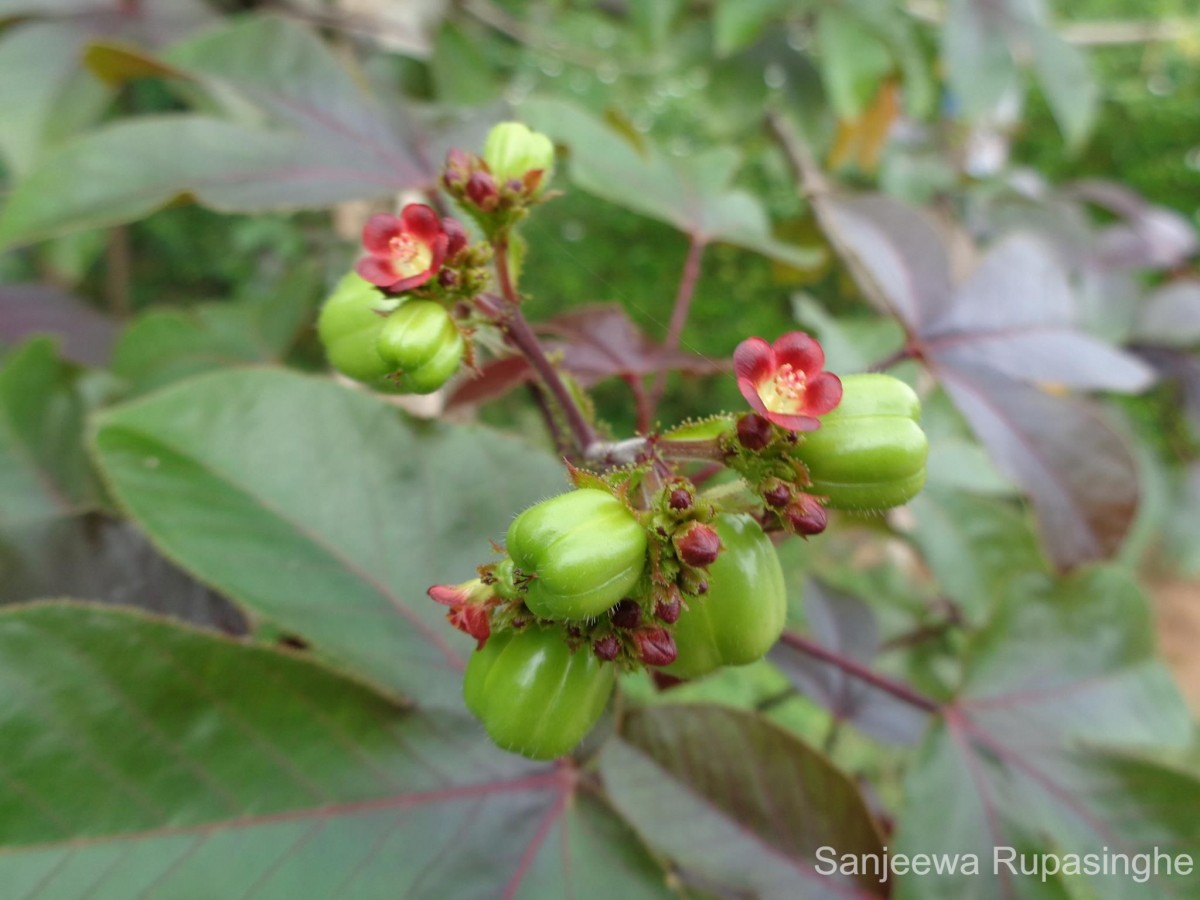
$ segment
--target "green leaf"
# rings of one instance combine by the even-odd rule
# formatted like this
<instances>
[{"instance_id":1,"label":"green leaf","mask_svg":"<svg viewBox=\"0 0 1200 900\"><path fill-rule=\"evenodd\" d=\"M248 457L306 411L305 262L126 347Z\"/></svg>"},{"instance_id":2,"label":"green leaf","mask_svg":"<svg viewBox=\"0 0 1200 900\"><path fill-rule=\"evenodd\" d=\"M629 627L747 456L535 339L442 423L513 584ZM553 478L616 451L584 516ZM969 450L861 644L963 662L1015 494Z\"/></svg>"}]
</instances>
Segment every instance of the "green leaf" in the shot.
<instances>
[{"instance_id":1,"label":"green leaf","mask_svg":"<svg viewBox=\"0 0 1200 900\"><path fill-rule=\"evenodd\" d=\"M90 78L84 78L79 66L79 52L87 36L82 30L59 23L35 23L11 28L0 37L0 82L3 100L4 128L0 130L0 151L10 172L18 176L30 170L49 142L93 121L100 114L112 93Z\"/></svg>"},{"instance_id":2,"label":"green leaf","mask_svg":"<svg viewBox=\"0 0 1200 900\"><path fill-rule=\"evenodd\" d=\"M1075 150L1081 146L1091 132L1099 110L1100 90L1087 59L1081 50L1066 41L1051 28L1031 25L1028 32L1032 45L1035 70L1051 110L1069 148Z\"/></svg>"},{"instance_id":3,"label":"green leaf","mask_svg":"<svg viewBox=\"0 0 1200 900\"><path fill-rule=\"evenodd\" d=\"M192 375L227 366L261 362L282 362L302 329L311 321L315 297L314 293L293 277L277 290L236 302L217 302L198 306L188 310L153 310L140 317L126 329L115 348L112 368L114 374L126 380L132 392L140 394Z\"/></svg>"},{"instance_id":4,"label":"green leaf","mask_svg":"<svg viewBox=\"0 0 1200 900\"><path fill-rule=\"evenodd\" d=\"M558 99L540 98L525 101L520 112L533 127L570 146L570 177L577 186L603 199L675 227L700 243L723 242L742 247L800 268L814 268L822 258L822 251L789 244L772 236L768 216L759 201L748 192L728 187L740 162L737 151L724 147L673 160L648 142L642 150L632 144L625 137L576 105Z\"/></svg>"},{"instance_id":5,"label":"green leaf","mask_svg":"<svg viewBox=\"0 0 1200 900\"><path fill-rule=\"evenodd\" d=\"M973 642L962 693L942 710L942 722L932 733L909 776L895 847L898 852L977 854L983 871L990 871L995 847L1035 847L1057 853L1150 852L1157 846L1168 852L1195 852L1196 804L1200 788L1194 781L1156 769L1118 762L1113 753L1128 755L1156 746L1187 747L1193 726L1168 673L1154 657L1154 639L1145 599L1127 575L1114 568L1098 568L1056 584L1045 577L1014 580L992 623ZM900 898L1013 897L1040 886L1037 879L1003 873L997 879L960 874L923 877L904 883ZM1153 877L1146 886L1117 875L1083 878L1088 896L1116 900L1134 896L1191 896L1200 888L1199 866L1187 877Z\"/></svg>"},{"instance_id":6,"label":"green leaf","mask_svg":"<svg viewBox=\"0 0 1200 900\"><path fill-rule=\"evenodd\" d=\"M834 112L841 119L855 119L861 114L877 91L882 81L895 67L889 48L865 23L835 7L823 8L818 21L818 36L821 50L820 63L822 74Z\"/></svg>"},{"instance_id":7,"label":"green leaf","mask_svg":"<svg viewBox=\"0 0 1200 900\"><path fill-rule=\"evenodd\" d=\"M384 400L320 379L270 369L221 372L186 381L136 402L106 412L96 420L96 458L115 495L167 556L274 626L304 638L328 658L390 691L433 704L459 704L461 671L470 643L443 621L444 610L424 596L430 584L463 581L491 557L488 540L501 538L514 513L566 485L560 463L516 440L478 428L410 425Z\"/></svg>"},{"instance_id":8,"label":"green leaf","mask_svg":"<svg viewBox=\"0 0 1200 900\"><path fill-rule=\"evenodd\" d=\"M152 894L167 897L356 898L381 897L667 897L664 875L627 828L563 768L533 764L493 748L477 725L460 714L401 711L364 687L301 658L132 614L67 604L44 604L0 612L0 737L5 776L0 782L0 879L5 895L112 900Z\"/></svg>"},{"instance_id":9,"label":"green leaf","mask_svg":"<svg viewBox=\"0 0 1200 900\"><path fill-rule=\"evenodd\" d=\"M716 56L726 57L753 44L771 21L785 12L797 13L797 7L808 8L812 5L806 2L797 4L791 0L718 0L713 19L713 31Z\"/></svg>"},{"instance_id":10,"label":"green leaf","mask_svg":"<svg viewBox=\"0 0 1200 900\"><path fill-rule=\"evenodd\" d=\"M480 41L469 37L458 25L447 21L438 33L430 66L437 97L441 102L461 106L483 105L496 99L501 83L481 49Z\"/></svg>"},{"instance_id":11,"label":"green leaf","mask_svg":"<svg viewBox=\"0 0 1200 900\"><path fill-rule=\"evenodd\" d=\"M409 146L408 124L404 117L377 104L314 33L290 20L259 16L245 18L176 47L162 59L125 47L97 46L88 54L92 67L110 76L165 70L205 91L210 105L225 111L230 118L205 115L160 115L120 121L65 143L46 157L16 186L0 219L0 247L27 243L73 230L106 226L141 217L184 194L219 212L256 212L322 207L351 199L376 197L429 183L434 174Z\"/></svg>"},{"instance_id":12,"label":"green leaf","mask_svg":"<svg viewBox=\"0 0 1200 900\"><path fill-rule=\"evenodd\" d=\"M1005 501L927 486L910 504L916 523L912 536L944 593L960 605L972 621L982 621L1006 594L1009 582L1015 577L1046 570L1046 565L1028 517Z\"/></svg>"},{"instance_id":13,"label":"green leaf","mask_svg":"<svg viewBox=\"0 0 1200 900\"><path fill-rule=\"evenodd\" d=\"M984 3L979 0L948 0L946 22L941 31L942 52L953 97L960 106L964 117L970 119L992 112L1010 90L1018 85L1016 66L1006 40L1009 22L1005 4Z\"/></svg>"},{"instance_id":14,"label":"green leaf","mask_svg":"<svg viewBox=\"0 0 1200 900\"><path fill-rule=\"evenodd\" d=\"M82 444L84 405L76 391L74 371L57 359L53 341L45 337L31 341L8 355L0 372L0 529L9 530L16 527L74 516L95 503L94 483Z\"/></svg>"},{"instance_id":15,"label":"green leaf","mask_svg":"<svg viewBox=\"0 0 1200 900\"><path fill-rule=\"evenodd\" d=\"M644 43L649 48L657 48L668 38L672 24L678 16L682 5L682 0L630 0L628 5L631 22Z\"/></svg>"},{"instance_id":16,"label":"green leaf","mask_svg":"<svg viewBox=\"0 0 1200 900\"><path fill-rule=\"evenodd\" d=\"M601 756L601 772L614 805L652 845L660 848L719 894L777 898L844 896L877 897L878 885L874 879L824 875L816 871L818 848L833 847L839 853L878 854L883 852L878 830L855 785L826 759L785 730L759 716L732 708L688 704L637 709L623 720L620 740L609 743Z\"/></svg>"}]
</instances>

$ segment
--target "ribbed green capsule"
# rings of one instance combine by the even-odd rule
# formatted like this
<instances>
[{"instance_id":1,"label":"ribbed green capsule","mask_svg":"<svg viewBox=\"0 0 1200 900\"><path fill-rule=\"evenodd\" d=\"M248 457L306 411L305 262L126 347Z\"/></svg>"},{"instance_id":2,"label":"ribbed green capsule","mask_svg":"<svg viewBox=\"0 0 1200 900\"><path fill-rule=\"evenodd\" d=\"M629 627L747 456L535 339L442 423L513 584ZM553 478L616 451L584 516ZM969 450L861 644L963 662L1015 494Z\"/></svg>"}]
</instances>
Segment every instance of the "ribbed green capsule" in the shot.
<instances>
[{"instance_id":1,"label":"ribbed green capsule","mask_svg":"<svg viewBox=\"0 0 1200 900\"><path fill-rule=\"evenodd\" d=\"M714 523L723 548L716 560L708 567L707 593L687 599L688 605L674 625L673 635L678 653L676 660L662 671L682 678L696 678L724 666L744 665L762 658L778 639L784 627L787 611L787 594L782 568L773 545L756 521L748 515L721 514Z\"/></svg>"},{"instance_id":2,"label":"ribbed green capsule","mask_svg":"<svg viewBox=\"0 0 1200 900\"><path fill-rule=\"evenodd\" d=\"M443 385L458 369L463 359L465 347L462 335L446 308L432 301L414 300L405 303L387 317L378 335L377 347L379 355L395 374L394 378L397 389L405 392L423 394L430 393Z\"/></svg>"},{"instance_id":3,"label":"ribbed green capsule","mask_svg":"<svg viewBox=\"0 0 1200 900\"><path fill-rule=\"evenodd\" d=\"M583 739L601 717L615 684L616 666L599 660L586 646L572 652L556 629L542 629L532 625L528 630L492 635L483 648L472 654L464 675L464 699L469 710L481 721L490 737L501 748L535 759L551 759L569 753Z\"/></svg>"},{"instance_id":4,"label":"ribbed green capsule","mask_svg":"<svg viewBox=\"0 0 1200 900\"><path fill-rule=\"evenodd\" d=\"M821 418L821 428L804 434L804 440L793 453L808 466L812 482L811 493L828 497L828 507L851 510L886 509L904 504L918 493L925 483L928 439L919 425L920 403L914 391L902 381L883 373L842 376L843 396L839 406Z\"/></svg>"},{"instance_id":5,"label":"ribbed green capsule","mask_svg":"<svg viewBox=\"0 0 1200 900\"><path fill-rule=\"evenodd\" d=\"M621 600L639 581L645 566L647 538L643 527L623 503L604 490L580 489L552 498L522 512L509 526L505 544L516 568L529 577L525 603L537 617L559 621L578 621L598 616Z\"/></svg>"},{"instance_id":6,"label":"ribbed green capsule","mask_svg":"<svg viewBox=\"0 0 1200 900\"><path fill-rule=\"evenodd\" d=\"M375 383L394 368L379 354L378 339L386 321L385 314L390 303L378 289L355 273L351 272L342 278L322 308L318 320L318 332L331 366L349 377L362 382Z\"/></svg>"}]
</instances>

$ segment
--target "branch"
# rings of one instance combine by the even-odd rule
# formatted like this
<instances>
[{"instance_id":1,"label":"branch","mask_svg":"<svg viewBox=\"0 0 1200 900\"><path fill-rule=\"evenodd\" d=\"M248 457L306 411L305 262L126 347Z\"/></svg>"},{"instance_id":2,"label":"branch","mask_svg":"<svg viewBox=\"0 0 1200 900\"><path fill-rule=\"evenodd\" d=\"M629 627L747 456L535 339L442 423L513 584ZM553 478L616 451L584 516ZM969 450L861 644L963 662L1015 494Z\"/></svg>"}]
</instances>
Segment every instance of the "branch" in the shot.
<instances>
[{"instance_id":1,"label":"branch","mask_svg":"<svg viewBox=\"0 0 1200 900\"><path fill-rule=\"evenodd\" d=\"M664 348L669 351L677 349L690 312L691 304L700 272L705 243L694 236L690 240L688 252L675 298L672 312L664 342ZM656 377L650 395L651 416L661 400L666 384L666 372L660 372Z\"/></svg>"},{"instance_id":2,"label":"branch","mask_svg":"<svg viewBox=\"0 0 1200 900\"><path fill-rule=\"evenodd\" d=\"M483 293L476 301L476 306L501 329L509 343L525 356L562 412L577 449L582 456L590 456L590 449L597 441L595 431L586 419L580 406L555 367L550 361L517 304L504 298ZM506 267L500 281L502 285L508 280Z\"/></svg>"},{"instance_id":3,"label":"branch","mask_svg":"<svg viewBox=\"0 0 1200 900\"><path fill-rule=\"evenodd\" d=\"M794 650L834 666L848 675L879 689L908 704L935 715L940 713L940 704L906 685L874 671L854 660L834 652L794 632L785 631L780 640Z\"/></svg>"}]
</instances>

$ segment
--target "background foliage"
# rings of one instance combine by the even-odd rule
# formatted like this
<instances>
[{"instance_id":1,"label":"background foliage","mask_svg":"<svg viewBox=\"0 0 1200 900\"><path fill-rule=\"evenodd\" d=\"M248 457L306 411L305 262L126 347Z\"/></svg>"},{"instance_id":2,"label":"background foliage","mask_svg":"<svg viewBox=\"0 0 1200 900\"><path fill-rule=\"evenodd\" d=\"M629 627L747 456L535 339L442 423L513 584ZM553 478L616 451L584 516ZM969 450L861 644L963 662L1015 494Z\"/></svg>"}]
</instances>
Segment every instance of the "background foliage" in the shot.
<instances>
[{"instance_id":1,"label":"background foliage","mask_svg":"<svg viewBox=\"0 0 1200 900\"><path fill-rule=\"evenodd\" d=\"M1200 286L1196 265L1200 24L1183 0L1059 4L868 0L386 3L0 0L0 601L0 882L11 897L345 896L1182 897L1196 894L1200 872L1139 885L1117 878L874 877L818 873L815 851L980 853L999 845L1061 853L1200 850L1200 777L1194 722L1156 651L1146 579L1199 572ZM610 716L571 764L536 765L494 749L460 706L460 672L471 646L423 595L428 584L465 579L517 510L566 486L564 471L512 359L492 359L419 416L328 377L311 328L319 300L352 263L364 214L433 187L447 147L477 148L489 124L512 115L551 135L559 146L558 197L527 222L522 278L529 314L614 436L742 405L726 360L739 339L804 327L820 336L834 372L887 368L920 388L932 444L927 491L890 517L839 518L821 539L780 545L791 589L791 626L768 661L665 691L631 676ZM673 323L672 298L689 268L700 272L690 318ZM670 389L649 424L643 398L664 372Z\"/></svg>"}]
</instances>

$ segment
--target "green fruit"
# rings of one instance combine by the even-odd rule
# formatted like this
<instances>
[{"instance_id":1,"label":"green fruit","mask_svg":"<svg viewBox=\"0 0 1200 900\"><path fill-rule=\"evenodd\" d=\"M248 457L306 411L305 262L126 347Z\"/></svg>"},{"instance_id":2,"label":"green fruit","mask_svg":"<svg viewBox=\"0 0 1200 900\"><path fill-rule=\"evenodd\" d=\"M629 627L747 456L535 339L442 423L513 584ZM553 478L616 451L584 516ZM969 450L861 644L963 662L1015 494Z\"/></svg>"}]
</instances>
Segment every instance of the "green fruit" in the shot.
<instances>
[{"instance_id":1,"label":"green fruit","mask_svg":"<svg viewBox=\"0 0 1200 900\"><path fill-rule=\"evenodd\" d=\"M695 678L725 666L745 665L762 658L780 637L786 620L787 596L783 573L774 546L754 519L746 515L721 514L714 523L723 546L721 553L708 568L708 591L701 596L687 598L687 606L674 626L673 634L678 653L676 661L663 670L669 674L684 678Z\"/></svg>"},{"instance_id":2,"label":"green fruit","mask_svg":"<svg viewBox=\"0 0 1200 900\"><path fill-rule=\"evenodd\" d=\"M483 158L496 182L501 185L513 178L522 182L528 172L539 171L544 173L541 184L548 180L548 174L554 165L555 155L553 143L545 134L532 131L521 122L502 122L493 127L486 137L483 149Z\"/></svg>"},{"instance_id":3,"label":"green fruit","mask_svg":"<svg viewBox=\"0 0 1200 900\"><path fill-rule=\"evenodd\" d=\"M623 503L602 489L581 489L554 497L522 512L510 525L505 541L515 567L530 577L524 603L540 618L564 621L582 620L598 616L621 600L640 579L646 562L647 538L642 526Z\"/></svg>"},{"instance_id":4,"label":"green fruit","mask_svg":"<svg viewBox=\"0 0 1200 900\"><path fill-rule=\"evenodd\" d=\"M920 403L914 391L903 382L884 374L863 374L842 377L843 397L837 408L821 418L821 428L804 435L804 440L793 453L808 466L812 484L810 493L828 498L826 506L839 509L884 509L904 504L918 493L925 483L928 440L919 425Z\"/></svg>"},{"instance_id":5,"label":"green fruit","mask_svg":"<svg viewBox=\"0 0 1200 900\"><path fill-rule=\"evenodd\" d=\"M351 272L342 278L320 312L318 323L318 333L332 367L351 378L372 384L394 369L378 352L377 342L386 320L383 314L393 302L383 296L378 289L355 273Z\"/></svg>"},{"instance_id":6,"label":"green fruit","mask_svg":"<svg viewBox=\"0 0 1200 900\"><path fill-rule=\"evenodd\" d=\"M394 382L400 391L422 394L430 393L443 385L458 370L464 355L464 340L454 320L443 306L432 301L414 300L403 304L384 321L377 343L378 354L395 373Z\"/></svg>"},{"instance_id":7,"label":"green fruit","mask_svg":"<svg viewBox=\"0 0 1200 900\"><path fill-rule=\"evenodd\" d=\"M571 752L601 717L615 684L616 667L601 661L585 647L572 652L556 629L541 629L533 626L524 631L496 634L469 659L464 678L464 699L469 710L481 720L488 734L498 746L534 759L551 759Z\"/></svg>"}]
</instances>

